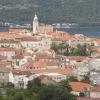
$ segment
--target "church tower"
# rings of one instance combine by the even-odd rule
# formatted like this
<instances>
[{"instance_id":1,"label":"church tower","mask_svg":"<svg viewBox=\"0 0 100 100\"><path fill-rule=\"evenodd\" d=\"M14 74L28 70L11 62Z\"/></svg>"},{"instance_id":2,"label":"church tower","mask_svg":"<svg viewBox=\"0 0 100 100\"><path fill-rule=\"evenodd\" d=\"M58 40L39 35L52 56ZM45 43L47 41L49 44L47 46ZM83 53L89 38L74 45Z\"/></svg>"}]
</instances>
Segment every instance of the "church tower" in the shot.
<instances>
[{"instance_id":1,"label":"church tower","mask_svg":"<svg viewBox=\"0 0 100 100\"><path fill-rule=\"evenodd\" d=\"M33 33L37 33L37 28L39 27L39 23L38 18L35 12L35 16L33 22Z\"/></svg>"}]
</instances>

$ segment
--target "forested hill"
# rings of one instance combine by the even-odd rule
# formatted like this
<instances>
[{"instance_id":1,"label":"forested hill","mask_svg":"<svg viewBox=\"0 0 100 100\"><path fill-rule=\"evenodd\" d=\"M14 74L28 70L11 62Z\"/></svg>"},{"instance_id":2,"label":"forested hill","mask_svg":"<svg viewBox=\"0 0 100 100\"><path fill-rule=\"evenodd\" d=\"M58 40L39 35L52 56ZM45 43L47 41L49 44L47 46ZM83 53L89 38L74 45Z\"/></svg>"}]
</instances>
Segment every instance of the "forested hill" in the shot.
<instances>
[{"instance_id":1,"label":"forested hill","mask_svg":"<svg viewBox=\"0 0 100 100\"><path fill-rule=\"evenodd\" d=\"M34 14L36 11L39 17L40 17L40 21L43 22L49 22L47 23L54 22L71 22L86 23L96 23L100 22L100 0L0 0L0 19L14 20L25 21L32 21L33 19Z\"/></svg>"}]
</instances>

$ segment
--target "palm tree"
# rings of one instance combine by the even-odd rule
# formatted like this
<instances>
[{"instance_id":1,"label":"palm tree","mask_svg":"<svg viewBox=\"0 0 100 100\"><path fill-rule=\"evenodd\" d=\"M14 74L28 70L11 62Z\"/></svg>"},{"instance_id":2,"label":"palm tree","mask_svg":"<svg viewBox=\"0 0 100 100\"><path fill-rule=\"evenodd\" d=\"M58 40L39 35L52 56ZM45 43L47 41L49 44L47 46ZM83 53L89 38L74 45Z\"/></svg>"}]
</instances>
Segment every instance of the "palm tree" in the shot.
<instances>
[{"instance_id":1,"label":"palm tree","mask_svg":"<svg viewBox=\"0 0 100 100\"><path fill-rule=\"evenodd\" d=\"M67 55L67 57L70 53L71 48L70 47L68 44L65 44L65 55Z\"/></svg>"},{"instance_id":2,"label":"palm tree","mask_svg":"<svg viewBox=\"0 0 100 100\"><path fill-rule=\"evenodd\" d=\"M58 52L59 47L58 44L54 43L53 43L51 45L51 49L55 51L57 54Z\"/></svg>"},{"instance_id":3,"label":"palm tree","mask_svg":"<svg viewBox=\"0 0 100 100\"><path fill-rule=\"evenodd\" d=\"M61 43L60 45L59 43L59 52L60 54L69 55L70 49L69 45L65 43Z\"/></svg>"},{"instance_id":4,"label":"palm tree","mask_svg":"<svg viewBox=\"0 0 100 100\"><path fill-rule=\"evenodd\" d=\"M59 48L59 53L62 54L64 53L65 45L66 44L62 43L60 45L59 43L58 50Z\"/></svg>"}]
</instances>

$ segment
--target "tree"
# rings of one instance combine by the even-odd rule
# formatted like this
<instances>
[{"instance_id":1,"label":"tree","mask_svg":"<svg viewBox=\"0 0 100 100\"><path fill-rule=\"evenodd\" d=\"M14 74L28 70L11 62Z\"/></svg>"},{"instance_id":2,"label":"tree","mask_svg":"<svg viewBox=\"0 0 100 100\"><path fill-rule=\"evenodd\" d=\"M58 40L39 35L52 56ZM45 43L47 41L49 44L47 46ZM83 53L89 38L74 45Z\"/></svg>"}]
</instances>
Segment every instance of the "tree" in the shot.
<instances>
[{"instance_id":1,"label":"tree","mask_svg":"<svg viewBox=\"0 0 100 100\"><path fill-rule=\"evenodd\" d=\"M8 88L14 88L14 84L10 82L8 82L6 86Z\"/></svg>"},{"instance_id":2,"label":"tree","mask_svg":"<svg viewBox=\"0 0 100 100\"><path fill-rule=\"evenodd\" d=\"M78 44L77 47L73 52L74 55L77 56L87 56L88 55L87 46L86 45L82 45Z\"/></svg>"},{"instance_id":3,"label":"tree","mask_svg":"<svg viewBox=\"0 0 100 100\"><path fill-rule=\"evenodd\" d=\"M42 86L41 81L41 79L37 78L36 78L33 80L28 82L27 89L32 93L33 92L38 93L40 90Z\"/></svg>"},{"instance_id":4,"label":"tree","mask_svg":"<svg viewBox=\"0 0 100 100\"><path fill-rule=\"evenodd\" d=\"M81 81L82 82L91 84L89 83L91 82L89 76L90 75L84 75Z\"/></svg>"},{"instance_id":5,"label":"tree","mask_svg":"<svg viewBox=\"0 0 100 100\"><path fill-rule=\"evenodd\" d=\"M23 92L19 92L15 94L13 98L13 100L28 100L28 97L25 96Z\"/></svg>"},{"instance_id":6,"label":"tree","mask_svg":"<svg viewBox=\"0 0 100 100\"><path fill-rule=\"evenodd\" d=\"M60 54L63 54L66 48L64 43L60 43L58 46L58 50Z\"/></svg>"},{"instance_id":7,"label":"tree","mask_svg":"<svg viewBox=\"0 0 100 100\"><path fill-rule=\"evenodd\" d=\"M39 93L39 100L69 100L70 97L70 100L76 100L75 96L71 94L63 88L55 85L49 85L44 87L43 87Z\"/></svg>"},{"instance_id":8,"label":"tree","mask_svg":"<svg viewBox=\"0 0 100 100\"><path fill-rule=\"evenodd\" d=\"M68 91L71 92L72 90L71 86L69 85L69 81L67 80L63 80L59 83L59 87L60 86L64 88Z\"/></svg>"},{"instance_id":9,"label":"tree","mask_svg":"<svg viewBox=\"0 0 100 100\"><path fill-rule=\"evenodd\" d=\"M7 96L14 96L16 93L16 89L12 88L7 88Z\"/></svg>"},{"instance_id":10,"label":"tree","mask_svg":"<svg viewBox=\"0 0 100 100\"><path fill-rule=\"evenodd\" d=\"M4 100L39 100L37 98L37 94L33 93L34 92L30 93L27 89L16 89L12 88L14 89L9 89L9 92L8 90L7 95ZM1 99L0 98L0 100L1 100Z\"/></svg>"},{"instance_id":11,"label":"tree","mask_svg":"<svg viewBox=\"0 0 100 100\"><path fill-rule=\"evenodd\" d=\"M66 55L68 56L70 52L69 53L70 49L70 48L68 44L64 43L56 44L57 43L52 43L51 48L52 49L57 53L67 56Z\"/></svg>"},{"instance_id":12,"label":"tree","mask_svg":"<svg viewBox=\"0 0 100 100\"><path fill-rule=\"evenodd\" d=\"M65 44L65 49L64 47L65 50L64 55L67 56L70 54L70 50L71 50L70 46L67 44Z\"/></svg>"},{"instance_id":13,"label":"tree","mask_svg":"<svg viewBox=\"0 0 100 100\"><path fill-rule=\"evenodd\" d=\"M58 47L59 49L58 44L54 43L51 44L51 49L55 51L57 54L58 52Z\"/></svg>"},{"instance_id":14,"label":"tree","mask_svg":"<svg viewBox=\"0 0 100 100\"><path fill-rule=\"evenodd\" d=\"M0 100L4 100L2 96L0 94Z\"/></svg>"},{"instance_id":15,"label":"tree","mask_svg":"<svg viewBox=\"0 0 100 100\"><path fill-rule=\"evenodd\" d=\"M67 80L70 82L78 82L78 81L77 77L73 76L70 76Z\"/></svg>"}]
</instances>

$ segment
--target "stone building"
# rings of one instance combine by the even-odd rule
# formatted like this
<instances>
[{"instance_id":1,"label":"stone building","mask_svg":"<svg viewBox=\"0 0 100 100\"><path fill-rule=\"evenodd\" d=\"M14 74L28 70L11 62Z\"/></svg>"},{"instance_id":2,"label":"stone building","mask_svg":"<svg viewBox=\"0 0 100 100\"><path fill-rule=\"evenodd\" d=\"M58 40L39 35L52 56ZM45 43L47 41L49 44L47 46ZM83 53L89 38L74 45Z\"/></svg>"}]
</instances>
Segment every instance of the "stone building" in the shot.
<instances>
[{"instance_id":1,"label":"stone building","mask_svg":"<svg viewBox=\"0 0 100 100\"><path fill-rule=\"evenodd\" d=\"M11 72L10 74L10 69L4 66L0 67L0 87L3 86L5 86L9 81L10 83L10 76Z\"/></svg>"},{"instance_id":2,"label":"stone building","mask_svg":"<svg viewBox=\"0 0 100 100\"><path fill-rule=\"evenodd\" d=\"M40 24L38 18L36 14L35 15L33 22L33 33L36 33L34 34L38 33L45 34L51 32L53 32L53 27L50 25L48 25Z\"/></svg>"}]
</instances>

